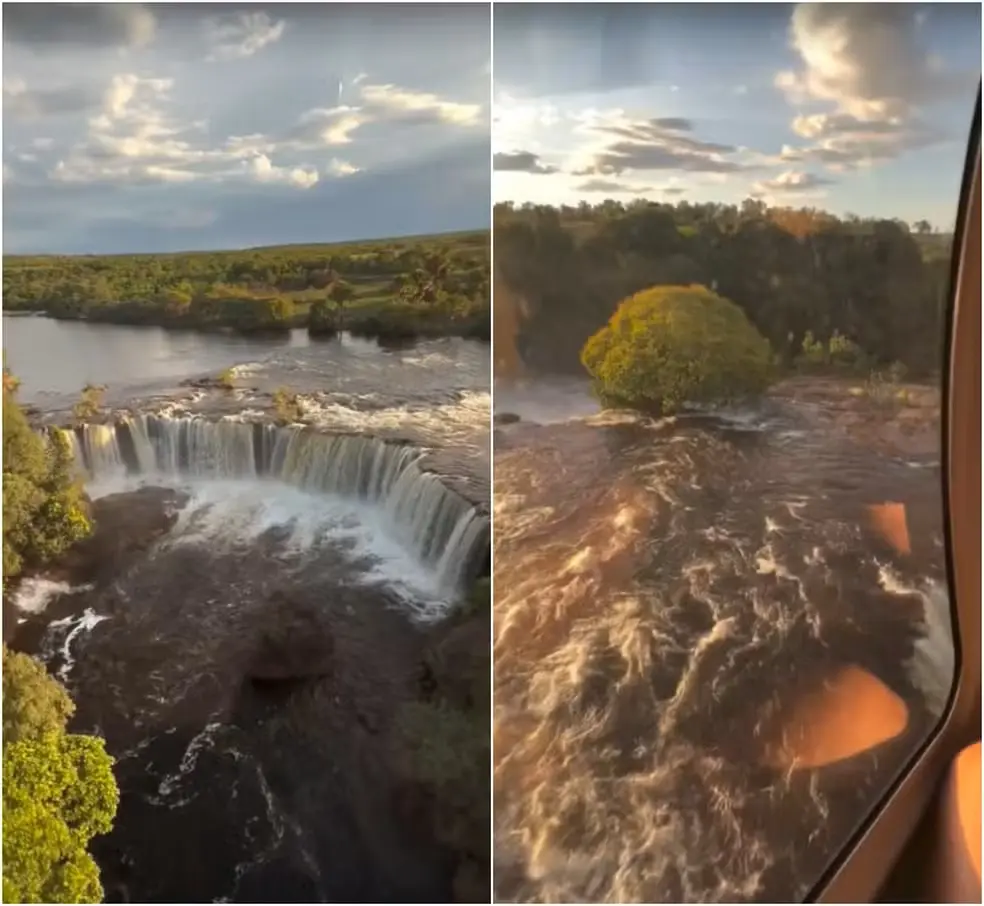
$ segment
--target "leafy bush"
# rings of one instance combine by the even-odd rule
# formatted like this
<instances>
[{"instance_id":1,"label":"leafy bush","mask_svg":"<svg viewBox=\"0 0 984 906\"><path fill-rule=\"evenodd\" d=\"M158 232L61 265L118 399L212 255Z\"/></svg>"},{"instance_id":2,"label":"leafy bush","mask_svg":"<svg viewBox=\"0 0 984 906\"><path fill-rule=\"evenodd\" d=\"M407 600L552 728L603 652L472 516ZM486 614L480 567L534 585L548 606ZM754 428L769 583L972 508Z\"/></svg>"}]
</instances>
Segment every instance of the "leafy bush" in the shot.
<instances>
[{"instance_id":1,"label":"leafy bush","mask_svg":"<svg viewBox=\"0 0 984 906\"><path fill-rule=\"evenodd\" d=\"M3 901L10 903L99 903L104 899L97 866L85 848L93 836L109 832L118 805L119 793L112 771L113 761L99 738L65 733L65 723L73 707L62 687L28 656L4 650L3 693L4 727L3 772Z\"/></svg>"},{"instance_id":2,"label":"leafy bush","mask_svg":"<svg viewBox=\"0 0 984 906\"><path fill-rule=\"evenodd\" d=\"M59 555L90 533L92 527L85 511L82 490L75 478L72 454L61 435L52 435L46 439L34 431L12 394L8 392L4 394L3 419L3 574L6 579L15 576L27 565L41 564Z\"/></svg>"},{"instance_id":3,"label":"leafy bush","mask_svg":"<svg viewBox=\"0 0 984 906\"><path fill-rule=\"evenodd\" d=\"M583 347L580 359L594 381L596 391L605 405L635 408L659 414L670 414L685 404L724 402L763 391L773 379L772 350L738 306L702 286L656 286L640 292L622 302L606 326L593 335Z\"/></svg>"},{"instance_id":4,"label":"leafy bush","mask_svg":"<svg viewBox=\"0 0 984 906\"><path fill-rule=\"evenodd\" d=\"M869 362L862 349L838 331L834 331L827 343L815 338L812 331L807 331L803 339L801 355L797 356L795 364L801 370L826 370L833 366L839 369L853 372L865 370L869 367Z\"/></svg>"},{"instance_id":5,"label":"leafy bush","mask_svg":"<svg viewBox=\"0 0 984 906\"><path fill-rule=\"evenodd\" d=\"M82 391L81 398L73 408L73 414L78 421L83 422L93 419L98 415L103 405L103 399L106 388L101 386L86 384Z\"/></svg>"},{"instance_id":6,"label":"leafy bush","mask_svg":"<svg viewBox=\"0 0 984 906\"><path fill-rule=\"evenodd\" d=\"M303 413L298 395L286 388L279 388L273 395L273 402L278 420L284 424L295 424L301 420Z\"/></svg>"}]
</instances>

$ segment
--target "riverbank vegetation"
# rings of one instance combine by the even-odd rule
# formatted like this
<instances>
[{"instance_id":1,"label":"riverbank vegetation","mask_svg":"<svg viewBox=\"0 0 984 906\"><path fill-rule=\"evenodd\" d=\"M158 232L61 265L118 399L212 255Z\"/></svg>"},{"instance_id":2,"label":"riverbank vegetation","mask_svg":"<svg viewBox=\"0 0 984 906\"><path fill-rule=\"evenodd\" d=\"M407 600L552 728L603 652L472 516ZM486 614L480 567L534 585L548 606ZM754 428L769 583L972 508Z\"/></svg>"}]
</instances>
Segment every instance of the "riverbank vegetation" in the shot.
<instances>
[{"instance_id":1,"label":"riverbank vegetation","mask_svg":"<svg viewBox=\"0 0 984 906\"><path fill-rule=\"evenodd\" d=\"M57 434L45 437L34 431L16 399L15 389L8 389L8 377L5 372L3 401L3 575L5 583L18 575L26 568L36 568L60 555L91 532L92 526L87 513L82 487L76 478L72 452ZM16 382L11 377L10 386L16 388Z\"/></svg>"},{"instance_id":2,"label":"riverbank vegetation","mask_svg":"<svg viewBox=\"0 0 984 906\"><path fill-rule=\"evenodd\" d=\"M455 335L489 337L490 251L488 230L474 232L326 245L269 247L235 251L109 256L4 256L4 305L7 312L42 312L56 318L136 325L263 332L307 326L313 334L330 334L343 329L368 335Z\"/></svg>"},{"instance_id":3,"label":"riverbank vegetation","mask_svg":"<svg viewBox=\"0 0 984 906\"><path fill-rule=\"evenodd\" d=\"M662 204L639 201L626 205L612 201L568 207L496 205L494 222L498 297L501 279L519 313L512 331L519 359L535 372L582 372L581 351L587 341L610 319L620 302L647 288L700 285L739 306L750 324L769 342L782 373L840 373L864 377L903 370L912 379L933 380L941 365L951 237L930 232L924 222L910 227L901 221L839 217L813 209L772 208L750 199L739 207L719 204Z\"/></svg>"},{"instance_id":4,"label":"riverbank vegetation","mask_svg":"<svg viewBox=\"0 0 984 906\"><path fill-rule=\"evenodd\" d=\"M35 659L3 648L3 899L9 903L101 903L104 898L97 865L87 850L91 838L110 832L120 798L112 769L113 761L99 737L66 733L66 725L75 708L63 687Z\"/></svg>"},{"instance_id":5,"label":"riverbank vegetation","mask_svg":"<svg viewBox=\"0 0 984 906\"><path fill-rule=\"evenodd\" d=\"M63 687L29 656L3 648L3 894L4 902L99 903L103 897L98 868L86 849L91 838L110 831L119 797L110 759L100 738L66 733L66 725L75 708ZM3 574L5 587L26 570L39 568L58 557L93 531L81 487L75 478L71 451L56 435L47 439L33 430L16 399L17 380L5 370L3 401Z\"/></svg>"}]
</instances>

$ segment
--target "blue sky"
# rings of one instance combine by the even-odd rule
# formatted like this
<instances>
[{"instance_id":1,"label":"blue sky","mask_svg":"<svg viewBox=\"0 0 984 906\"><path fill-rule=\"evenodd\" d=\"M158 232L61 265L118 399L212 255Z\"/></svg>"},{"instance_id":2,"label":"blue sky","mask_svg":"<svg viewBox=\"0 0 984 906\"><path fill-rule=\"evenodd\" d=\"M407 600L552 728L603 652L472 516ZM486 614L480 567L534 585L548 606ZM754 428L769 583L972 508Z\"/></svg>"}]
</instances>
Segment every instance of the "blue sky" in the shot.
<instances>
[{"instance_id":1,"label":"blue sky","mask_svg":"<svg viewBox=\"0 0 984 906\"><path fill-rule=\"evenodd\" d=\"M779 205L820 207L838 213L923 219L948 230L952 225L981 68L981 8L979 4L668 4L502 5L494 9L493 189L496 200L547 203L598 202L606 198L738 202L751 195Z\"/></svg>"},{"instance_id":2,"label":"blue sky","mask_svg":"<svg viewBox=\"0 0 984 906\"><path fill-rule=\"evenodd\" d=\"M427 233L485 226L489 223L490 11L488 5L293 4L59 5L38 3L3 6L3 244L5 252L116 252L220 248Z\"/></svg>"}]
</instances>

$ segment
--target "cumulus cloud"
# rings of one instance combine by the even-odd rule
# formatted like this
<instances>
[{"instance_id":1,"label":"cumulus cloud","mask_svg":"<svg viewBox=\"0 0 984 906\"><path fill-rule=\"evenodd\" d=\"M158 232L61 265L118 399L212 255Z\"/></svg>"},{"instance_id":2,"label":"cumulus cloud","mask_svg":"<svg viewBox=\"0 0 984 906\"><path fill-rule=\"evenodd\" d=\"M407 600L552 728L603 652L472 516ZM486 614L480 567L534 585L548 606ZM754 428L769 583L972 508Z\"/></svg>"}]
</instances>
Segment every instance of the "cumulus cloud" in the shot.
<instances>
[{"instance_id":1,"label":"cumulus cloud","mask_svg":"<svg viewBox=\"0 0 984 906\"><path fill-rule=\"evenodd\" d=\"M954 80L918 44L916 19L912 8L902 4L846 4L804 3L794 9L790 29L791 44L803 60L802 70L780 72L776 84L798 102L809 99L832 102L837 110L862 121L877 121L910 116L924 103L950 90Z\"/></svg>"},{"instance_id":2,"label":"cumulus cloud","mask_svg":"<svg viewBox=\"0 0 984 906\"><path fill-rule=\"evenodd\" d=\"M801 69L778 72L775 82L794 106L826 104L826 112L795 116L791 126L796 134L814 143L798 148L784 148L781 156L784 161L811 161L842 170L867 166L937 142L944 137L921 119L924 105L948 95L965 81L965 74L950 73L920 45L918 20L912 7L894 4L804 4L795 7L790 24L790 43L801 59Z\"/></svg>"},{"instance_id":3,"label":"cumulus cloud","mask_svg":"<svg viewBox=\"0 0 984 906\"><path fill-rule=\"evenodd\" d=\"M306 167L283 167L275 166L266 155L256 155L247 162L245 166L247 172L251 178L260 183L284 183L298 188L307 189L317 183L319 178L317 171Z\"/></svg>"},{"instance_id":4,"label":"cumulus cloud","mask_svg":"<svg viewBox=\"0 0 984 906\"><path fill-rule=\"evenodd\" d=\"M276 42L282 37L286 24L284 20L275 21L265 12L242 13L210 19L205 22L206 38L210 48L206 61L219 62L243 59L250 57L268 45Z\"/></svg>"},{"instance_id":5,"label":"cumulus cloud","mask_svg":"<svg viewBox=\"0 0 984 906\"><path fill-rule=\"evenodd\" d=\"M287 212L305 209L347 235L352 214L325 199L373 197L360 211L381 220L380 233L392 228L384 199L399 196L396 183L416 160L439 156L448 163L435 206L473 211L473 193L488 206L488 77L479 72L489 53L488 15L462 4L437 9L343 5L330 11L294 4L256 6L215 4L68 6L33 4L4 10L5 243L11 249L108 247L103 239L112 232L128 249L143 242L179 242L172 233L162 238L158 215L171 209L212 211L209 235L275 237L278 227L297 238L299 220ZM279 225L266 214L248 227L228 213L239 205L280 211ZM432 208L413 212L415 227L427 223ZM207 241L197 232L184 248Z\"/></svg>"},{"instance_id":6,"label":"cumulus cloud","mask_svg":"<svg viewBox=\"0 0 984 906\"><path fill-rule=\"evenodd\" d=\"M20 44L40 49L68 45L96 47L139 46L149 43L155 36L156 21L152 12L142 4L120 3L91 4L79 3L17 3L8 5L3 12L3 43Z\"/></svg>"},{"instance_id":7,"label":"cumulus cloud","mask_svg":"<svg viewBox=\"0 0 984 906\"><path fill-rule=\"evenodd\" d=\"M132 74L116 74L111 78L102 98L101 112L89 120L87 134L51 169L50 178L63 183L108 183L121 185L180 184L202 181L216 182L245 179L261 184L280 184L298 189L309 189L318 182L317 169L306 165L283 166L275 164L263 149L242 141L210 147L202 141L196 124L181 122L167 113L166 107L173 84L171 79L143 77Z\"/></svg>"},{"instance_id":8,"label":"cumulus cloud","mask_svg":"<svg viewBox=\"0 0 984 906\"><path fill-rule=\"evenodd\" d=\"M748 168L749 164L740 158L740 149L733 145L701 140L692 136L692 122L682 118L630 119L618 113L586 122L586 129L601 138L601 148L589 154L573 171L575 175L615 176L634 171L678 170L689 172L732 173Z\"/></svg>"},{"instance_id":9,"label":"cumulus cloud","mask_svg":"<svg viewBox=\"0 0 984 906\"><path fill-rule=\"evenodd\" d=\"M198 124L181 121L167 112L174 80L125 73L113 75L102 94L98 115L89 118L87 135L54 165L50 177L63 183L114 182L133 185L232 180L246 178L265 184L278 184L304 190L318 183L319 167L303 161L286 166L274 161L278 155L307 153L352 143L355 131L370 123L384 123L407 127L438 124L471 125L481 105L458 104L433 95L387 85L360 84L358 105L311 109L303 113L296 122L279 133L232 136L211 147L203 142ZM360 168L349 162L331 161L323 172L337 177L355 174Z\"/></svg>"},{"instance_id":10,"label":"cumulus cloud","mask_svg":"<svg viewBox=\"0 0 984 906\"><path fill-rule=\"evenodd\" d=\"M520 150L513 152L496 152L493 157L493 169L497 171L518 172L541 175L553 174L559 171L556 167L546 164L540 160L539 156L529 151Z\"/></svg>"}]
</instances>

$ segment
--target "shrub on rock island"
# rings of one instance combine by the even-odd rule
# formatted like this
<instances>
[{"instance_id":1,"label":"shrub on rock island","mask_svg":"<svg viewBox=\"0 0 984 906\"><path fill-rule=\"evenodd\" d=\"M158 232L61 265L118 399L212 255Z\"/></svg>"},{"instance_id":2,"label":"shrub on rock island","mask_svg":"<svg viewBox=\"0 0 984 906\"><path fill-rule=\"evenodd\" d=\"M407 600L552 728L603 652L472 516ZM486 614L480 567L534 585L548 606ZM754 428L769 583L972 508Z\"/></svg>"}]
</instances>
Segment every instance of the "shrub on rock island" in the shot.
<instances>
[{"instance_id":1,"label":"shrub on rock island","mask_svg":"<svg viewBox=\"0 0 984 906\"><path fill-rule=\"evenodd\" d=\"M638 409L656 414L670 414L686 403L721 403L762 392L773 379L772 349L737 305L700 285L651 287L624 300L606 325L588 340L581 352L581 361L591 376L600 399L605 405Z\"/></svg>"},{"instance_id":2,"label":"shrub on rock island","mask_svg":"<svg viewBox=\"0 0 984 906\"><path fill-rule=\"evenodd\" d=\"M93 837L110 831L120 795L112 770L113 760L105 750L104 741L95 737L65 733L65 724L73 709L65 690L28 656L3 649L3 748L2 783L3 802L2 881L4 903L99 903L104 899L97 866L86 848Z\"/></svg>"}]
</instances>

